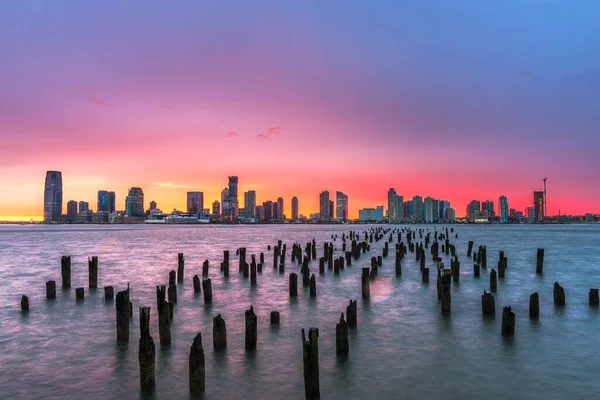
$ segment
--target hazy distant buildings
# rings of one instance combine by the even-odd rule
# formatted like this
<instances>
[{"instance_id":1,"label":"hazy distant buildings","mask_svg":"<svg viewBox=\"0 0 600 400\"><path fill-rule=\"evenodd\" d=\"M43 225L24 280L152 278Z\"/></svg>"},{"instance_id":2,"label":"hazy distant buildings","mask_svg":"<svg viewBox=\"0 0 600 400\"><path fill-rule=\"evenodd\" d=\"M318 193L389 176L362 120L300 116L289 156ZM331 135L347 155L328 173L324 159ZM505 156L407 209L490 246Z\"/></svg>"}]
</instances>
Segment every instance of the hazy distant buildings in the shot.
<instances>
[{"instance_id":1,"label":"hazy distant buildings","mask_svg":"<svg viewBox=\"0 0 600 400\"><path fill-rule=\"evenodd\" d=\"M466 214L468 219L471 220L475 218L475 213L481 211L480 201L476 200L472 200L467 206Z\"/></svg>"},{"instance_id":2,"label":"hazy distant buildings","mask_svg":"<svg viewBox=\"0 0 600 400\"><path fill-rule=\"evenodd\" d=\"M67 218L68 222L72 223L75 222L77 214L78 208L77 202L73 200L72 200L67 203Z\"/></svg>"},{"instance_id":3,"label":"hazy distant buildings","mask_svg":"<svg viewBox=\"0 0 600 400\"><path fill-rule=\"evenodd\" d=\"M273 202L271 201L265 201L267 202L263 202L263 205L264 221L270 221L274 218L273 207Z\"/></svg>"},{"instance_id":4,"label":"hazy distant buildings","mask_svg":"<svg viewBox=\"0 0 600 400\"><path fill-rule=\"evenodd\" d=\"M115 192L111 192L104 190L99 190L97 198L97 212L100 213L104 212L105 213L111 213L115 212L116 206L115 201Z\"/></svg>"},{"instance_id":5,"label":"hazy distant buildings","mask_svg":"<svg viewBox=\"0 0 600 400\"><path fill-rule=\"evenodd\" d=\"M79 201L79 213L85 213L89 212L89 203L85 201Z\"/></svg>"},{"instance_id":6,"label":"hazy distant buildings","mask_svg":"<svg viewBox=\"0 0 600 400\"><path fill-rule=\"evenodd\" d=\"M534 211L534 222L541 223L545 222L544 221L544 192L542 191L534 191L533 193Z\"/></svg>"},{"instance_id":7,"label":"hazy distant buildings","mask_svg":"<svg viewBox=\"0 0 600 400\"><path fill-rule=\"evenodd\" d=\"M272 219L278 219L279 211L279 206L277 202L272 202Z\"/></svg>"},{"instance_id":8,"label":"hazy distant buildings","mask_svg":"<svg viewBox=\"0 0 600 400\"><path fill-rule=\"evenodd\" d=\"M244 206L247 217L252 219L256 218L256 192L253 190L244 193Z\"/></svg>"},{"instance_id":9,"label":"hazy distant buildings","mask_svg":"<svg viewBox=\"0 0 600 400\"><path fill-rule=\"evenodd\" d=\"M215 215L220 215L220 202L217 200L212 203L212 214Z\"/></svg>"},{"instance_id":10,"label":"hazy distant buildings","mask_svg":"<svg viewBox=\"0 0 600 400\"><path fill-rule=\"evenodd\" d=\"M280 220L283 220L284 218L284 201L282 197L278 197L277 202L277 209L276 218Z\"/></svg>"},{"instance_id":11,"label":"hazy distant buildings","mask_svg":"<svg viewBox=\"0 0 600 400\"><path fill-rule=\"evenodd\" d=\"M411 217L412 217L414 222L422 222L424 218L424 213L423 200L421 196L415 196L412 201L413 211Z\"/></svg>"},{"instance_id":12,"label":"hazy distant buildings","mask_svg":"<svg viewBox=\"0 0 600 400\"><path fill-rule=\"evenodd\" d=\"M384 219L384 215L383 206L378 206L375 208L366 208L359 210L359 220L362 222L382 222Z\"/></svg>"},{"instance_id":13,"label":"hazy distant buildings","mask_svg":"<svg viewBox=\"0 0 600 400\"><path fill-rule=\"evenodd\" d=\"M334 217L335 205L333 200L330 200L329 203L329 220L333 219Z\"/></svg>"},{"instance_id":14,"label":"hazy distant buildings","mask_svg":"<svg viewBox=\"0 0 600 400\"><path fill-rule=\"evenodd\" d=\"M292 220L294 221L298 220L299 215L299 211L298 198L294 196L291 201L291 206Z\"/></svg>"},{"instance_id":15,"label":"hazy distant buildings","mask_svg":"<svg viewBox=\"0 0 600 400\"><path fill-rule=\"evenodd\" d=\"M481 203L481 210L483 211L487 211L489 216L491 217L495 216L494 202L489 200L486 200Z\"/></svg>"},{"instance_id":16,"label":"hazy distant buildings","mask_svg":"<svg viewBox=\"0 0 600 400\"><path fill-rule=\"evenodd\" d=\"M142 189L138 187L133 187L129 189L128 195L126 198L126 202L125 206L126 210L126 215L130 217L145 217L144 204L144 195Z\"/></svg>"},{"instance_id":17,"label":"hazy distant buildings","mask_svg":"<svg viewBox=\"0 0 600 400\"><path fill-rule=\"evenodd\" d=\"M231 205L229 195L229 187L226 187L222 190L221 195L221 214L224 220L225 219L229 219L231 216Z\"/></svg>"},{"instance_id":18,"label":"hazy distant buildings","mask_svg":"<svg viewBox=\"0 0 600 400\"><path fill-rule=\"evenodd\" d=\"M508 223L509 215L509 211L508 204L506 196L503 195L499 197L499 222L502 223Z\"/></svg>"},{"instance_id":19,"label":"hazy distant buildings","mask_svg":"<svg viewBox=\"0 0 600 400\"><path fill-rule=\"evenodd\" d=\"M389 223L394 223L403 221L405 216L404 207L404 201L403 196L399 196L395 191L395 189L391 188L388 191L388 210L387 215Z\"/></svg>"},{"instance_id":20,"label":"hazy distant buildings","mask_svg":"<svg viewBox=\"0 0 600 400\"><path fill-rule=\"evenodd\" d=\"M330 221L331 217L330 210L330 204L329 193L328 191L324 191L320 193L320 197L319 204L320 205L319 212L319 219L322 221Z\"/></svg>"},{"instance_id":21,"label":"hazy distant buildings","mask_svg":"<svg viewBox=\"0 0 600 400\"><path fill-rule=\"evenodd\" d=\"M452 208L447 208L445 211L444 218L449 222L455 222L456 220L456 214L454 209Z\"/></svg>"},{"instance_id":22,"label":"hazy distant buildings","mask_svg":"<svg viewBox=\"0 0 600 400\"><path fill-rule=\"evenodd\" d=\"M336 193L336 219L342 221L347 221L348 217L348 196L342 192L338 191Z\"/></svg>"},{"instance_id":23,"label":"hazy distant buildings","mask_svg":"<svg viewBox=\"0 0 600 400\"><path fill-rule=\"evenodd\" d=\"M202 213L204 208L204 201L203 192L197 191L192 192L187 192L187 212L196 214L197 213Z\"/></svg>"},{"instance_id":24,"label":"hazy distant buildings","mask_svg":"<svg viewBox=\"0 0 600 400\"><path fill-rule=\"evenodd\" d=\"M63 195L62 178L61 172L57 171L47 171L44 190L44 222L58 222L61 220Z\"/></svg>"},{"instance_id":25,"label":"hazy distant buildings","mask_svg":"<svg viewBox=\"0 0 600 400\"><path fill-rule=\"evenodd\" d=\"M424 203L424 221L427 223L433 223L434 221L434 214L433 214L435 207L436 209L434 199L429 196L425 198Z\"/></svg>"}]
</instances>

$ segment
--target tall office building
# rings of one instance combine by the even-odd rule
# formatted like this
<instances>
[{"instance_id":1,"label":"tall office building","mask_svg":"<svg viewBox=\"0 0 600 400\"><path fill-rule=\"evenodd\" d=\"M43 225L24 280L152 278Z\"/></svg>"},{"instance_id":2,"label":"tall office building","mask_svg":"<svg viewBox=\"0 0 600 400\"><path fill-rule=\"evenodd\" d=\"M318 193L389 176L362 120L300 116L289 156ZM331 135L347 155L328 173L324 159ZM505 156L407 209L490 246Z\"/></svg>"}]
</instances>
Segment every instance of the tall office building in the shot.
<instances>
[{"instance_id":1,"label":"tall office building","mask_svg":"<svg viewBox=\"0 0 600 400\"><path fill-rule=\"evenodd\" d=\"M275 219L279 219L279 212L278 203L276 202L272 202L272 218Z\"/></svg>"},{"instance_id":2,"label":"tall office building","mask_svg":"<svg viewBox=\"0 0 600 400\"><path fill-rule=\"evenodd\" d=\"M343 221L347 221L348 217L348 196L342 192L336 191L336 210L335 216L337 220Z\"/></svg>"},{"instance_id":3,"label":"tall office building","mask_svg":"<svg viewBox=\"0 0 600 400\"><path fill-rule=\"evenodd\" d=\"M75 222L77 213L77 202L73 200L67 202L67 220L72 223Z\"/></svg>"},{"instance_id":4,"label":"tall office building","mask_svg":"<svg viewBox=\"0 0 600 400\"><path fill-rule=\"evenodd\" d=\"M500 223L508 223L509 213L509 209L507 200L506 196L503 195L499 197L499 211Z\"/></svg>"},{"instance_id":5,"label":"tall office building","mask_svg":"<svg viewBox=\"0 0 600 400\"><path fill-rule=\"evenodd\" d=\"M47 171L44 190L44 222L57 222L61 220L63 193L62 180L62 176L60 171Z\"/></svg>"},{"instance_id":6,"label":"tall office building","mask_svg":"<svg viewBox=\"0 0 600 400\"><path fill-rule=\"evenodd\" d=\"M429 196L425 198L424 203L424 221L427 223L433 223L434 221L434 207L435 209L434 199Z\"/></svg>"},{"instance_id":7,"label":"tall office building","mask_svg":"<svg viewBox=\"0 0 600 400\"><path fill-rule=\"evenodd\" d=\"M291 201L292 216L292 220L294 221L298 220L299 215L299 211L298 198L294 196Z\"/></svg>"},{"instance_id":8,"label":"tall office building","mask_svg":"<svg viewBox=\"0 0 600 400\"><path fill-rule=\"evenodd\" d=\"M196 214L197 213L202 213L204 209L204 205L203 192L195 191L197 192L187 192L187 212Z\"/></svg>"},{"instance_id":9,"label":"tall office building","mask_svg":"<svg viewBox=\"0 0 600 400\"><path fill-rule=\"evenodd\" d=\"M396 200L398 196L393 188L388 189L388 209L387 214L388 220L389 222L393 222L397 221L398 217L398 210Z\"/></svg>"},{"instance_id":10,"label":"tall office building","mask_svg":"<svg viewBox=\"0 0 600 400\"><path fill-rule=\"evenodd\" d=\"M229 194L229 187L226 187L222 190L221 195L221 213L224 219L225 218L229 218L231 215L230 205Z\"/></svg>"},{"instance_id":11,"label":"tall office building","mask_svg":"<svg viewBox=\"0 0 600 400\"><path fill-rule=\"evenodd\" d=\"M142 189L138 187L133 187L129 189L128 195L126 198L126 215L130 217L145 217L144 204L144 195Z\"/></svg>"},{"instance_id":12,"label":"tall office building","mask_svg":"<svg viewBox=\"0 0 600 400\"><path fill-rule=\"evenodd\" d=\"M319 204L320 205L319 212L319 216L322 221L328 221L331 219L331 215L329 211L329 201L330 203L329 197L329 193L328 191L324 191L320 193L320 197Z\"/></svg>"},{"instance_id":13,"label":"tall office building","mask_svg":"<svg viewBox=\"0 0 600 400\"><path fill-rule=\"evenodd\" d=\"M535 191L533 192L534 202L534 222L539 223L543 223L544 221L544 192L542 191Z\"/></svg>"},{"instance_id":14,"label":"tall office building","mask_svg":"<svg viewBox=\"0 0 600 400\"><path fill-rule=\"evenodd\" d=\"M480 202L477 200L472 200L467 206L467 216L470 220L471 219L475 216L475 213L481 211Z\"/></svg>"},{"instance_id":15,"label":"tall office building","mask_svg":"<svg viewBox=\"0 0 600 400\"><path fill-rule=\"evenodd\" d=\"M229 199L230 217L233 218L237 218L239 213L238 189L238 176L228 176L229 181L228 190Z\"/></svg>"},{"instance_id":16,"label":"tall office building","mask_svg":"<svg viewBox=\"0 0 600 400\"><path fill-rule=\"evenodd\" d=\"M217 200L212 203L212 214L215 215L220 215L220 204L218 200Z\"/></svg>"},{"instance_id":17,"label":"tall office building","mask_svg":"<svg viewBox=\"0 0 600 400\"><path fill-rule=\"evenodd\" d=\"M79 204L79 213L84 213L89 212L89 203L85 201L80 201Z\"/></svg>"},{"instance_id":18,"label":"tall office building","mask_svg":"<svg viewBox=\"0 0 600 400\"><path fill-rule=\"evenodd\" d=\"M282 220L284 219L284 201L282 197L278 197L277 202L277 211L276 215L277 219Z\"/></svg>"},{"instance_id":19,"label":"tall office building","mask_svg":"<svg viewBox=\"0 0 600 400\"><path fill-rule=\"evenodd\" d=\"M422 222L424 219L424 213L423 200L421 196L415 196L412 201L413 205L413 221L416 222Z\"/></svg>"},{"instance_id":20,"label":"tall office building","mask_svg":"<svg viewBox=\"0 0 600 400\"><path fill-rule=\"evenodd\" d=\"M97 206L96 210L98 213L103 212L108 212L109 207L108 200L108 191L104 190L99 190L97 196Z\"/></svg>"},{"instance_id":21,"label":"tall office building","mask_svg":"<svg viewBox=\"0 0 600 400\"><path fill-rule=\"evenodd\" d=\"M334 218L335 206L335 204L333 200L330 200L329 203L329 212L330 220Z\"/></svg>"},{"instance_id":22,"label":"tall office building","mask_svg":"<svg viewBox=\"0 0 600 400\"><path fill-rule=\"evenodd\" d=\"M439 212L439 218L443 220L448 220L446 212L450 207L450 202L445 200L439 200L438 204Z\"/></svg>"},{"instance_id":23,"label":"tall office building","mask_svg":"<svg viewBox=\"0 0 600 400\"><path fill-rule=\"evenodd\" d=\"M494 202L489 200L485 200L481 205L482 209L482 211L487 211L489 216L493 217L494 215L495 217Z\"/></svg>"},{"instance_id":24,"label":"tall office building","mask_svg":"<svg viewBox=\"0 0 600 400\"><path fill-rule=\"evenodd\" d=\"M267 202L263 202L263 206L264 218L265 221L269 221L273 219L274 217L273 211L274 207L274 205L272 201L265 201Z\"/></svg>"},{"instance_id":25,"label":"tall office building","mask_svg":"<svg viewBox=\"0 0 600 400\"><path fill-rule=\"evenodd\" d=\"M256 195L255 191L251 190L244 193L244 207L246 211L247 216L250 218L256 218Z\"/></svg>"}]
</instances>

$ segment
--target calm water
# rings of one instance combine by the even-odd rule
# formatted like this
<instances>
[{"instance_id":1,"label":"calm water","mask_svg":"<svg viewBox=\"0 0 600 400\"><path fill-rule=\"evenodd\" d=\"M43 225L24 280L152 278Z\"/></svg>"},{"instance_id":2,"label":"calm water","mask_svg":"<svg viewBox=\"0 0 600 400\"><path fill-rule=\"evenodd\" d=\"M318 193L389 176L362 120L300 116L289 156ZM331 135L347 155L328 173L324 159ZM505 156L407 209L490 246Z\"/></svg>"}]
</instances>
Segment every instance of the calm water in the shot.
<instances>
[{"instance_id":1,"label":"calm water","mask_svg":"<svg viewBox=\"0 0 600 400\"><path fill-rule=\"evenodd\" d=\"M336 277L331 270L318 277L318 260L314 260L310 270L317 273L317 299L310 299L299 278L299 298L288 298L288 274L300 269L288 260L293 242L305 243L315 237L320 257L324 241L351 229L364 230L366 226L323 226L160 226L0 226L0 393L2 398L63 398L108 399L144 397L139 393L138 341L139 337L138 306L152 306L151 333L157 346L155 398L188 398L188 352L196 332L202 332L206 359L206 397L223 399L304 398L300 328L319 327L321 397L331 399L368 399L391 398L420 399L591 398L600 392L598 352L600 341L600 314L588 306L588 289L600 286L600 226L457 226L455 243L461 263L461 283L452 285L452 316L441 317L436 292L434 266L427 251L427 266L432 268L430 285L422 285L414 254L409 252L404 262L402 278L395 278L393 254L385 260L376 283L372 285L370 302L360 300L360 267L369 265L371 255L381 254L382 242L372 245L371 252ZM87 256L99 256L99 287L111 285L122 291L130 281L134 311L128 345L116 345L115 303L104 303L103 290L87 290ZM178 252L186 253L185 282L179 285L170 348L159 348L155 285L168 283L168 271L176 269ZM358 299L358 328L350 333L350 357L342 362L335 357L335 325L350 299ZM497 264L498 250L504 250L508 261L507 277L498 283L496 319L488 320L481 317L480 295L489 285L489 270ZM255 289L237 271L236 248L246 246L248 256L265 252L266 265ZM203 259L210 259L214 304L205 306L202 297L193 296L192 276L200 273ZM465 257L468 239L487 246L488 268L479 279L472 276L472 262ZM252 304L258 316L258 347L254 354L244 352L244 311ZM212 317L219 313L227 320L228 346L226 353L212 352ZM288 245L285 276L272 270L272 253L266 250L280 238ZM515 339L503 339L500 334L501 314L503 305L511 305L517 316ZM60 290L60 255L72 255L72 289ZM540 321L531 323L528 318L528 298L533 291L540 292ZM551 294L554 280L566 289L567 307L554 310ZM231 251L231 276L225 281L218 268L225 248ZM535 276L536 248L545 247L544 276ZM57 281L57 300L45 300L45 281ZM281 311L281 327L270 328L269 312ZM20 314L20 295L29 295L31 312ZM76 303L74 287L86 287L84 303Z\"/></svg>"}]
</instances>

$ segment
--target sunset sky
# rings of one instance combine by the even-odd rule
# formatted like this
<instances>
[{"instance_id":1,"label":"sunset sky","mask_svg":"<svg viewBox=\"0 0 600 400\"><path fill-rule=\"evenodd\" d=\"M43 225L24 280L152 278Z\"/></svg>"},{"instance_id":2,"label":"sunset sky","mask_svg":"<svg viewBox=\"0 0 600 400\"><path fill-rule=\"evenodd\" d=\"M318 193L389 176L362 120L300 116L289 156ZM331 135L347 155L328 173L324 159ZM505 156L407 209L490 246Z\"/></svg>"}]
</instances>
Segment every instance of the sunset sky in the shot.
<instances>
[{"instance_id":1,"label":"sunset sky","mask_svg":"<svg viewBox=\"0 0 600 400\"><path fill-rule=\"evenodd\" d=\"M42 216L44 178L47 170L62 170L65 208L68 200L86 200L95 211L98 189L115 190L118 209L123 209L128 187L142 186L147 204L154 199L163 210L185 209L185 191L199 190L205 193L205 207L218 198L230 174L239 176L239 191L256 190L258 203L283 196L288 216L292 196L298 196L301 214L317 211L319 191L342 191L349 195L350 217L357 217L359 208L386 205L386 192L391 186L407 199L417 195L448 199L461 217L470 199L498 201L499 195L507 195L510 208L524 209L533 202L532 190L542 190L544 177L548 177L548 213L576 214L600 211L600 2L581 0L405 0L240 0L194 1L1 0L0 13L0 219Z\"/></svg>"}]
</instances>

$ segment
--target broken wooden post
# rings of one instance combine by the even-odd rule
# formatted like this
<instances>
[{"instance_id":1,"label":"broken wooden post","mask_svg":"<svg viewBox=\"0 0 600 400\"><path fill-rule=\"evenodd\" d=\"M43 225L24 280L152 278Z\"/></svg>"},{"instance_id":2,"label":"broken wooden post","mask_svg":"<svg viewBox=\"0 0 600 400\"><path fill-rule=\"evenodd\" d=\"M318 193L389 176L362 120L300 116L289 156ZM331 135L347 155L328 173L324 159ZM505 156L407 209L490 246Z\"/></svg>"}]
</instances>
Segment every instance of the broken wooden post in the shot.
<instances>
[{"instance_id":1,"label":"broken wooden post","mask_svg":"<svg viewBox=\"0 0 600 400\"><path fill-rule=\"evenodd\" d=\"M228 277L229 275L229 252L228 250L224 250L223 272L223 273L225 277Z\"/></svg>"},{"instance_id":2,"label":"broken wooden post","mask_svg":"<svg viewBox=\"0 0 600 400\"><path fill-rule=\"evenodd\" d=\"M177 303L177 286L175 285L169 285L167 292L168 298L169 303L173 303L173 304Z\"/></svg>"},{"instance_id":3,"label":"broken wooden post","mask_svg":"<svg viewBox=\"0 0 600 400\"><path fill-rule=\"evenodd\" d=\"M310 279L310 286L309 291L310 297L316 297L316 279L314 273L313 273Z\"/></svg>"},{"instance_id":4,"label":"broken wooden post","mask_svg":"<svg viewBox=\"0 0 600 400\"><path fill-rule=\"evenodd\" d=\"M557 306L564 306L565 304L565 294L564 289L557 283L559 282L555 282L554 285L553 291L554 305Z\"/></svg>"},{"instance_id":5,"label":"broken wooden post","mask_svg":"<svg viewBox=\"0 0 600 400\"><path fill-rule=\"evenodd\" d=\"M202 272L202 276L204 277L208 277L209 273L209 260L205 260L203 263Z\"/></svg>"},{"instance_id":6,"label":"broken wooden post","mask_svg":"<svg viewBox=\"0 0 600 400\"><path fill-rule=\"evenodd\" d=\"M122 342L127 342L129 338L129 324L130 312L129 290L117 292L116 301L116 319L117 337L117 341Z\"/></svg>"},{"instance_id":7,"label":"broken wooden post","mask_svg":"<svg viewBox=\"0 0 600 400\"><path fill-rule=\"evenodd\" d=\"M297 295L297 281L298 277L296 273L291 273L289 276L289 293L290 297L296 297Z\"/></svg>"},{"instance_id":8,"label":"broken wooden post","mask_svg":"<svg viewBox=\"0 0 600 400\"><path fill-rule=\"evenodd\" d=\"M27 296L26 295L22 295L21 301L20 303L22 312L26 312L29 311L29 301Z\"/></svg>"},{"instance_id":9,"label":"broken wooden post","mask_svg":"<svg viewBox=\"0 0 600 400\"><path fill-rule=\"evenodd\" d=\"M178 262L177 277L177 281L178 283L182 283L184 279L184 254L179 252L178 257Z\"/></svg>"},{"instance_id":10,"label":"broken wooden post","mask_svg":"<svg viewBox=\"0 0 600 400\"><path fill-rule=\"evenodd\" d=\"M344 319L344 313L342 313L339 321L336 325L336 353L338 357L345 357L348 355L349 351L348 329L348 325Z\"/></svg>"},{"instance_id":11,"label":"broken wooden post","mask_svg":"<svg viewBox=\"0 0 600 400\"><path fill-rule=\"evenodd\" d=\"M513 337L515 331L516 317L510 306L503 307L501 335L507 337Z\"/></svg>"},{"instance_id":12,"label":"broken wooden post","mask_svg":"<svg viewBox=\"0 0 600 400\"><path fill-rule=\"evenodd\" d=\"M396 252L395 267L395 275L397 276L401 276L402 274L401 255L400 257L399 252Z\"/></svg>"},{"instance_id":13,"label":"broken wooden post","mask_svg":"<svg viewBox=\"0 0 600 400\"><path fill-rule=\"evenodd\" d=\"M597 288L593 288L589 290L589 305L592 306L599 306L600 302L599 295L599 289Z\"/></svg>"},{"instance_id":14,"label":"broken wooden post","mask_svg":"<svg viewBox=\"0 0 600 400\"><path fill-rule=\"evenodd\" d=\"M98 257L96 256L92 256L94 257L88 258L88 275L89 287L90 289L95 288L97 288L98 274Z\"/></svg>"},{"instance_id":15,"label":"broken wooden post","mask_svg":"<svg viewBox=\"0 0 600 400\"><path fill-rule=\"evenodd\" d=\"M305 397L308 399L320 399L319 368L318 345L318 338L319 334L317 328L309 328L308 341L306 339L305 330L302 328L303 359L305 391Z\"/></svg>"},{"instance_id":16,"label":"broken wooden post","mask_svg":"<svg viewBox=\"0 0 600 400\"><path fill-rule=\"evenodd\" d=\"M250 309L245 311L245 349L248 351L256 349L257 339L257 317L253 310L253 306L251 305Z\"/></svg>"},{"instance_id":17,"label":"broken wooden post","mask_svg":"<svg viewBox=\"0 0 600 400\"><path fill-rule=\"evenodd\" d=\"M352 300L350 300L350 302L346 309L347 323L349 327L356 327L357 325L357 302Z\"/></svg>"},{"instance_id":18,"label":"broken wooden post","mask_svg":"<svg viewBox=\"0 0 600 400\"><path fill-rule=\"evenodd\" d=\"M65 288L70 288L71 284L71 256L62 256L61 259L61 267L62 287Z\"/></svg>"},{"instance_id":19,"label":"broken wooden post","mask_svg":"<svg viewBox=\"0 0 600 400\"><path fill-rule=\"evenodd\" d=\"M46 282L46 295L47 299L55 299L56 297L56 282L52 280Z\"/></svg>"},{"instance_id":20,"label":"broken wooden post","mask_svg":"<svg viewBox=\"0 0 600 400\"><path fill-rule=\"evenodd\" d=\"M273 325L279 325L280 321L280 313L277 311L272 311L270 314L270 324Z\"/></svg>"},{"instance_id":21,"label":"broken wooden post","mask_svg":"<svg viewBox=\"0 0 600 400\"><path fill-rule=\"evenodd\" d=\"M250 275L251 283L252 286L255 286L257 282L257 266L255 262L254 261L251 265ZM246 263L246 267L247 269L247 265Z\"/></svg>"},{"instance_id":22,"label":"broken wooden post","mask_svg":"<svg viewBox=\"0 0 600 400\"><path fill-rule=\"evenodd\" d=\"M428 268L424 268L422 271L422 283L429 283L429 277L430 269Z\"/></svg>"},{"instance_id":23,"label":"broken wooden post","mask_svg":"<svg viewBox=\"0 0 600 400\"><path fill-rule=\"evenodd\" d=\"M496 271L492 268L490 272L490 291L492 292L496 292L497 290L497 278Z\"/></svg>"},{"instance_id":24,"label":"broken wooden post","mask_svg":"<svg viewBox=\"0 0 600 400\"><path fill-rule=\"evenodd\" d=\"M361 279L362 297L364 299L369 299L370 297L370 269L368 268L363 268L362 271Z\"/></svg>"},{"instance_id":25,"label":"broken wooden post","mask_svg":"<svg viewBox=\"0 0 600 400\"><path fill-rule=\"evenodd\" d=\"M157 292L157 306L158 314L159 336L159 341L161 346L171 346L171 331L170 324L172 308L172 303L167 303L165 300L165 285L160 286L156 286Z\"/></svg>"},{"instance_id":26,"label":"broken wooden post","mask_svg":"<svg viewBox=\"0 0 600 400\"><path fill-rule=\"evenodd\" d=\"M75 290L76 296L76 300L84 300L84 288L82 287L80 288L76 288Z\"/></svg>"},{"instance_id":27,"label":"broken wooden post","mask_svg":"<svg viewBox=\"0 0 600 400\"><path fill-rule=\"evenodd\" d=\"M176 271L172 270L169 273L169 286L174 285L176 285Z\"/></svg>"},{"instance_id":28,"label":"broken wooden post","mask_svg":"<svg viewBox=\"0 0 600 400\"><path fill-rule=\"evenodd\" d=\"M480 275L480 268L479 264L474 264L474 268L473 266L474 272L474 277L479 277Z\"/></svg>"},{"instance_id":29,"label":"broken wooden post","mask_svg":"<svg viewBox=\"0 0 600 400\"><path fill-rule=\"evenodd\" d=\"M484 289L484 293L481 297L482 310L482 314L485 316L495 316L495 300L494 296L490 293L487 293Z\"/></svg>"},{"instance_id":30,"label":"broken wooden post","mask_svg":"<svg viewBox=\"0 0 600 400\"><path fill-rule=\"evenodd\" d=\"M259 263L264 265L265 261L264 254L262 251L259 256Z\"/></svg>"},{"instance_id":31,"label":"broken wooden post","mask_svg":"<svg viewBox=\"0 0 600 400\"><path fill-rule=\"evenodd\" d=\"M452 277L451 271L445 269L441 271L440 278L441 303L441 315L449 315L451 312L451 290L450 286Z\"/></svg>"},{"instance_id":32,"label":"broken wooden post","mask_svg":"<svg viewBox=\"0 0 600 400\"><path fill-rule=\"evenodd\" d=\"M150 334L150 330L149 326L150 320L150 307L139 307L140 325L141 336L139 340L139 352L138 356L140 371L140 385L142 391L148 391L155 387L155 347L154 342Z\"/></svg>"},{"instance_id":33,"label":"broken wooden post","mask_svg":"<svg viewBox=\"0 0 600 400\"><path fill-rule=\"evenodd\" d=\"M469 241L468 244L467 257L471 257L472 253L472 251L474 243L473 241Z\"/></svg>"},{"instance_id":34,"label":"broken wooden post","mask_svg":"<svg viewBox=\"0 0 600 400\"><path fill-rule=\"evenodd\" d=\"M193 343L191 346L189 356L189 383L190 393L195 394L203 393L205 388L205 358L202 343L202 334L199 332L194 339Z\"/></svg>"},{"instance_id":35,"label":"broken wooden post","mask_svg":"<svg viewBox=\"0 0 600 400\"><path fill-rule=\"evenodd\" d=\"M530 295L529 308L529 315L530 319L538 319L539 317L539 295L537 292Z\"/></svg>"},{"instance_id":36,"label":"broken wooden post","mask_svg":"<svg viewBox=\"0 0 600 400\"><path fill-rule=\"evenodd\" d=\"M536 266L536 273L538 274L542 274L543 272L544 253L544 249L543 248L539 248L537 249Z\"/></svg>"},{"instance_id":37,"label":"broken wooden post","mask_svg":"<svg viewBox=\"0 0 600 400\"><path fill-rule=\"evenodd\" d=\"M241 273L243 273L246 262L246 248L240 248L239 251L239 268L238 272Z\"/></svg>"},{"instance_id":38,"label":"broken wooden post","mask_svg":"<svg viewBox=\"0 0 600 400\"><path fill-rule=\"evenodd\" d=\"M197 294L201 293L201 288L200 279L198 275L194 275L193 280L194 293Z\"/></svg>"},{"instance_id":39,"label":"broken wooden post","mask_svg":"<svg viewBox=\"0 0 600 400\"><path fill-rule=\"evenodd\" d=\"M213 346L215 350L225 349L227 346L227 334L226 325L225 321L219 313L218 315L213 318Z\"/></svg>"},{"instance_id":40,"label":"broken wooden post","mask_svg":"<svg viewBox=\"0 0 600 400\"><path fill-rule=\"evenodd\" d=\"M211 279L209 278L207 279L203 279L202 284L202 286L204 294L204 303L207 304L212 304L212 288Z\"/></svg>"}]
</instances>

